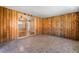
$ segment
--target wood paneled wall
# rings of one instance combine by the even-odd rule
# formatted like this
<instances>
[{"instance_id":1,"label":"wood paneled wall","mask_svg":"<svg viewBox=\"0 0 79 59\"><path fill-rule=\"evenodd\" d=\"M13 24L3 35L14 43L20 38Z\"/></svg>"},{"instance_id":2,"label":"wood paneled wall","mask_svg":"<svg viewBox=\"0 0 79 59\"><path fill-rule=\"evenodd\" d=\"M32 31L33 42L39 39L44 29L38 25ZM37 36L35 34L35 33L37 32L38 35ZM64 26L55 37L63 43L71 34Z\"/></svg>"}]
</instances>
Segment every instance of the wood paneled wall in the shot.
<instances>
[{"instance_id":1,"label":"wood paneled wall","mask_svg":"<svg viewBox=\"0 0 79 59\"><path fill-rule=\"evenodd\" d=\"M79 40L79 12L75 13L77 14L76 18L77 16L76 25L76 39Z\"/></svg>"},{"instance_id":2,"label":"wood paneled wall","mask_svg":"<svg viewBox=\"0 0 79 59\"><path fill-rule=\"evenodd\" d=\"M42 29L43 33L44 34L53 34L51 33L52 29L52 22L51 18L46 18L42 19L42 21L43 25L42 23L43 27L43 31Z\"/></svg>"},{"instance_id":3,"label":"wood paneled wall","mask_svg":"<svg viewBox=\"0 0 79 59\"><path fill-rule=\"evenodd\" d=\"M17 17L17 12L13 10L8 9L6 8L0 7L0 43L1 43L12 40L16 39L16 38L18 34L18 32L17 34L18 30L17 27L18 29L17 24L17 20L18 22Z\"/></svg>"},{"instance_id":4,"label":"wood paneled wall","mask_svg":"<svg viewBox=\"0 0 79 59\"><path fill-rule=\"evenodd\" d=\"M38 17L34 17L36 18L36 34L42 34L42 18Z\"/></svg>"},{"instance_id":5,"label":"wood paneled wall","mask_svg":"<svg viewBox=\"0 0 79 59\"><path fill-rule=\"evenodd\" d=\"M20 37L21 34L22 36L26 36L21 33L20 32L19 30L18 22L19 22L19 16L20 14L24 16L26 15L27 16L27 14L18 11L15 11L15 10L8 9L4 7L0 7L0 43L2 43L17 39L18 37ZM28 15L29 16L31 17L31 25L30 26L31 26L30 32L32 33L29 35L34 34L34 35L41 34L42 33L42 24L41 23L42 23L42 21L40 17L36 17L36 16ZM27 27L26 27L25 31L22 31L25 32L25 34L27 33ZM33 33L34 30L34 33ZM25 31L26 31L26 32ZM34 33L35 33L35 34Z\"/></svg>"},{"instance_id":6,"label":"wood paneled wall","mask_svg":"<svg viewBox=\"0 0 79 59\"><path fill-rule=\"evenodd\" d=\"M79 40L79 13L70 13L68 14L63 15L59 16L56 16L47 18L43 18L43 34L50 34L51 35L63 37L75 40Z\"/></svg>"}]
</instances>

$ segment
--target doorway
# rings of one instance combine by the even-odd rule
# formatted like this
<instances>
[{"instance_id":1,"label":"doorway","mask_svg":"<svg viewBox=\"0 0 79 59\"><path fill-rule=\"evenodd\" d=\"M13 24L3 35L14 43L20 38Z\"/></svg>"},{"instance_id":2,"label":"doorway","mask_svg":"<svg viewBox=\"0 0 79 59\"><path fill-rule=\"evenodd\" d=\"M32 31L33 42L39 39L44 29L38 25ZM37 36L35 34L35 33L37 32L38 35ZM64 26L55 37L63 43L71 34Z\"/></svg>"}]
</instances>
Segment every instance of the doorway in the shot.
<instances>
[{"instance_id":1,"label":"doorway","mask_svg":"<svg viewBox=\"0 0 79 59\"><path fill-rule=\"evenodd\" d=\"M18 29L19 33L19 37L22 37L34 35L36 34L36 21L34 20L37 20L33 18L33 17L21 14L19 16Z\"/></svg>"}]
</instances>

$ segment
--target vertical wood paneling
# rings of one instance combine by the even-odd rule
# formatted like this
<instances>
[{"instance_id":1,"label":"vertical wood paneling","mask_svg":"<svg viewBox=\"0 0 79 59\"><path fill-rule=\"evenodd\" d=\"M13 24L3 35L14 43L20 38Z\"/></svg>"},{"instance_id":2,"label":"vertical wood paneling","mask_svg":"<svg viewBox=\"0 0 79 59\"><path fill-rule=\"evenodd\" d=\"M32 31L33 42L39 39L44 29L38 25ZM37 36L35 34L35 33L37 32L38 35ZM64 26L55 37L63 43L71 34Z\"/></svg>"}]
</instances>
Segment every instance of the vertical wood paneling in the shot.
<instances>
[{"instance_id":1,"label":"vertical wood paneling","mask_svg":"<svg viewBox=\"0 0 79 59\"><path fill-rule=\"evenodd\" d=\"M3 17L4 15L3 22L3 38L5 42L6 40L7 34L6 27L7 29L6 25L7 17L6 15L7 9L3 9Z\"/></svg>"},{"instance_id":2,"label":"vertical wood paneling","mask_svg":"<svg viewBox=\"0 0 79 59\"><path fill-rule=\"evenodd\" d=\"M43 34L48 34L48 19L47 18L42 20L43 22Z\"/></svg>"},{"instance_id":3,"label":"vertical wood paneling","mask_svg":"<svg viewBox=\"0 0 79 59\"><path fill-rule=\"evenodd\" d=\"M1 42L1 13L0 15L0 44ZM1 7L0 9L0 14L1 12Z\"/></svg>"},{"instance_id":4,"label":"vertical wood paneling","mask_svg":"<svg viewBox=\"0 0 79 59\"><path fill-rule=\"evenodd\" d=\"M49 19L51 18L51 24L52 22L51 27L52 29L50 34L53 35L67 38L75 40L79 40L79 13L68 13L70 14L60 15L62 16L57 16L47 18L43 18L43 33L45 34L49 34L47 33L51 30L49 30L50 24L48 24L50 21Z\"/></svg>"},{"instance_id":5,"label":"vertical wood paneling","mask_svg":"<svg viewBox=\"0 0 79 59\"><path fill-rule=\"evenodd\" d=\"M52 26L51 19L52 18L48 18L48 26L47 24L48 28L48 34L50 35L52 31L52 27L51 24Z\"/></svg>"},{"instance_id":6,"label":"vertical wood paneling","mask_svg":"<svg viewBox=\"0 0 79 59\"><path fill-rule=\"evenodd\" d=\"M39 16L39 34L42 34L42 20Z\"/></svg>"},{"instance_id":7,"label":"vertical wood paneling","mask_svg":"<svg viewBox=\"0 0 79 59\"><path fill-rule=\"evenodd\" d=\"M57 16L56 20L57 18L56 25L56 32L57 34L56 35L60 36L61 32L61 20L59 16Z\"/></svg>"},{"instance_id":8,"label":"vertical wood paneling","mask_svg":"<svg viewBox=\"0 0 79 59\"><path fill-rule=\"evenodd\" d=\"M54 35L54 17L51 17L51 24L52 22L51 26L52 26L51 34ZM53 19L53 20L52 21L52 19Z\"/></svg>"},{"instance_id":9,"label":"vertical wood paneling","mask_svg":"<svg viewBox=\"0 0 79 59\"><path fill-rule=\"evenodd\" d=\"M36 34L42 34L42 19L39 17L35 17L36 21Z\"/></svg>"},{"instance_id":10,"label":"vertical wood paneling","mask_svg":"<svg viewBox=\"0 0 79 59\"><path fill-rule=\"evenodd\" d=\"M13 27L12 21L14 21L10 18L12 17L11 10L9 10L10 12L9 17L10 15L9 19L10 17L9 21L10 21L9 25L10 23L10 32L9 30L10 35L10 39L9 40L13 39L12 38L12 33L11 35L12 31L12 25ZM14 34L13 33L13 35L14 35Z\"/></svg>"},{"instance_id":11,"label":"vertical wood paneling","mask_svg":"<svg viewBox=\"0 0 79 59\"><path fill-rule=\"evenodd\" d=\"M1 41L0 42L3 42L3 25L4 27L3 22L3 8L1 8Z\"/></svg>"},{"instance_id":12,"label":"vertical wood paneling","mask_svg":"<svg viewBox=\"0 0 79 59\"><path fill-rule=\"evenodd\" d=\"M16 16L17 18L16 13L17 15L16 11L2 7L0 7L0 43L6 42L12 40L16 38L16 32L17 34L16 29L17 26L15 25L18 23L15 23L19 20L16 21Z\"/></svg>"},{"instance_id":13,"label":"vertical wood paneling","mask_svg":"<svg viewBox=\"0 0 79 59\"><path fill-rule=\"evenodd\" d=\"M75 13L77 14L76 19L77 17L76 24L76 39L79 40L79 12Z\"/></svg>"},{"instance_id":14,"label":"vertical wood paneling","mask_svg":"<svg viewBox=\"0 0 79 59\"><path fill-rule=\"evenodd\" d=\"M9 24L8 26L9 22L9 18L8 15L9 17L9 12L7 8L7 17L6 21L7 29L6 27L7 35L7 41L9 41Z\"/></svg>"},{"instance_id":15,"label":"vertical wood paneling","mask_svg":"<svg viewBox=\"0 0 79 59\"><path fill-rule=\"evenodd\" d=\"M35 31L34 33L35 28L34 24L35 24L33 17L31 20L31 27L30 31L31 35L34 35Z\"/></svg>"}]
</instances>

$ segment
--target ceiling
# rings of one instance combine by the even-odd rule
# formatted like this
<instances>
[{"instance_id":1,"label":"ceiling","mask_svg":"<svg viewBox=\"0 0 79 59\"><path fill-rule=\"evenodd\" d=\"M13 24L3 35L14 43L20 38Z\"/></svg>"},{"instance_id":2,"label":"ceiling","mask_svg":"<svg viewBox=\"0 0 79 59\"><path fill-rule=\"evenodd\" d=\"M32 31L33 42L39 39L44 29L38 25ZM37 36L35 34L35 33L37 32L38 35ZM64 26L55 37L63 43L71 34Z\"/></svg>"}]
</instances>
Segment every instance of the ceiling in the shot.
<instances>
[{"instance_id":1,"label":"ceiling","mask_svg":"<svg viewBox=\"0 0 79 59\"><path fill-rule=\"evenodd\" d=\"M75 12L79 11L79 7L77 6L7 6L5 7L9 8L19 11L29 14L31 14L35 16L39 16L43 18L48 17L59 15L66 14L66 13Z\"/></svg>"}]
</instances>

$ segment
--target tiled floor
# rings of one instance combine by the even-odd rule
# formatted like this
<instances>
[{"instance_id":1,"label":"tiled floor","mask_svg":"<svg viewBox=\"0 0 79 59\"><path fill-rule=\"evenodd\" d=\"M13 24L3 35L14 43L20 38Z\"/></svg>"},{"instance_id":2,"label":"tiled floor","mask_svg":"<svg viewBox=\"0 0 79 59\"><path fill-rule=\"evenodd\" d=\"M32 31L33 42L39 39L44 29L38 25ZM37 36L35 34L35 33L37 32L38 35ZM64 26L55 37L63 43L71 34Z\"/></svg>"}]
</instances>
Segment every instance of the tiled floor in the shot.
<instances>
[{"instance_id":1,"label":"tiled floor","mask_svg":"<svg viewBox=\"0 0 79 59\"><path fill-rule=\"evenodd\" d=\"M0 52L10 52L8 53L15 52L13 53L17 52L15 53L19 52L23 52L36 53L43 53L47 52L48 53L49 52L50 53L54 52L52 53L63 53L67 52L67 53L71 52L75 53L73 52L79 52L79 42L71 40L70 40L63 38L53 36L45 35L37 35L39 36L30 37L16 40L12 41L1 47L0 48Z\"/></svg>"}]
</instances>

